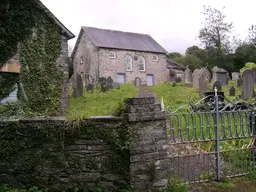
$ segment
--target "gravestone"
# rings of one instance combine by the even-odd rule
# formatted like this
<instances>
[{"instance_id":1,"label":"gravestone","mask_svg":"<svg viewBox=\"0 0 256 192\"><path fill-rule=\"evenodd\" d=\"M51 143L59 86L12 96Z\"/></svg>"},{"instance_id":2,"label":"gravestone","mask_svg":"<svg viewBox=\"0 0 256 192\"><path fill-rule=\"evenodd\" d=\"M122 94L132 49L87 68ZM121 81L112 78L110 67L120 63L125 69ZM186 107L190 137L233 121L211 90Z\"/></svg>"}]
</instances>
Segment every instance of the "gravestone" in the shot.
<instances>
[{"instance_id":1,"label":"gravestone","mask_svg":"<svg viewBox=\"0 0 256 192\"><path fill-rule=\"evenodd\" d=\"M177 83L181 82L181 77L176 77L175 80L176 84Z\"/></svg>"},{"instance_id":2,"label":"gravestone","mask_svg":"<svg viewBox=\"0 0 256 192\"><path fill-rule=\"evenodd\" d=\"M199 80L199 95L202 97L204 97L204 93L209 91L210 83L210 73L206 68L202 68L199 73L199 77L198 82Z\"/></svg>"},{"instance_id":3,"label":"gravestone","mask_svg":"<svg viewBox=\"0 0 256 192\"><path fill-rule=\"evenodd\" d=\"M216 78L215 81L219 81L221 84L222 85L228 85L228 78L229 80L228 73L226 72L221 72L221 70L215 73L217 74L215 74Z\"/></svg>"},{"instance_id":4,"label":"gravestone","mask_svg":"<svg viewBox=\"0 0 256 192\"><path fill-rule=\"evenodd\" d=\"M198 80L199 76L199 72L200 70L199 69L195 69L193 72L192 76L193 80L193 87L198 89L199 87L199 81Z\"/></svg>"},{"instance_id":5,"label":"gravestone","mask_svg":"<svg viewBox=\"0 0 256 192\"><path fill-rule=\"evenodd\" d=\"M216 87L218 91L221 91L222 87L221 83L219 81L215 81L212 88L213 88L214 91L215 87Z\"/></svg>"},{"instance_id":6,"label":"gravestone","mask_svg":"<svg viewBox=\"0 0 256 192\"><path fill-rule=\"evenodd\" d=\"M185 84L192 84L193 82L192 73L190 69L188 67L185 71L185 80L184 78Z\"/></svg>"},{"instance_id":7,"label":"gravestone","mask_svg":"<svg viewBox=\"0 0 256 192\"><path fill-rule=\"evenodd\" d=\"M237 81L235 80L239 79L240 75L240 73L236 72L232 72L232 81Z\"/></svg>"},{"instance_id":8,"label":"gravestone","mask_svg":"<svg viewBox=\"0 0 256 192\"><path fill-rule=\"evenodd\" d=\"M112 84L112 88L115 89L120 89L120 83L114 82Z\"/></svg>"},{"instance_id":9,"label":"gravestone","mask_svg":"<svg viewBox=\"0 0 256 192\"><path fill-rule=\"evenodd\" d=\"M89 84L86 86L86 90L89 91L93 91L94 89L94 84Z\"/></svg>"},{"instance_id":10,"label":"gravestone","mask_svg":"<svg viewBox=\"0 0 256 192\"><path fill-rule=\"evenodd\" d=\"M253 66L252 71L254 83L256 83L256 68L254 67Z\"/></svg>"},{"instance_id":11,"label":"gravestone","mask_svg":"<svg viewBox=\"0 0 256 192\"><path fill-rule=\"evenodd\" d=\"M239 77L236 81L236 83L237 87L241 87L242 85L242 79L240 78Z\"/></svg>"},{"instance_id":12,"label":"gravestone","mask_svg":"<svg viewBox=\"0 0 256 192\"><path fill-rule=\"evenodd\" d=\"M83 83L82 78L80 74L76 73L75 76L75 92L74 97L76 98L82 96L83 96Z\"/></svg>"},{"instance_id":13,"label":"gravestone","mask_svg":"<svg viewBox=\"0 0 256 192\"><path fill-rule=\"evenodd\" d=\"M254 95L254 82L252 70L248 69L246 69L242 74L242 97L245 101L246 100L253 97Z\"/></svg>"},{"instance_id":14,"label":"gravestone","mask_svg":"<svg viewBox=\"0 0 256 192\"><path fill-rule=\"evenodd\" d=\"M137 77L135 79L135 86L141 86L141 79Z\"/></svg>"},{"instance_id":15,"label":"gravestone","mask_svg":"<svg viewBox=\"0 0 256 192\"><path fill-rule=\"evenodd\" d=\"M217 81L216 77L216 73L219 69L216 65L212 70L212 82L213 82Z\"/></svg>"},{"instance_id":16,"label":"gravestone","mask_svg":"<svg viewBox=\"0 0 256 192\"><path fill-rule=\"evenodd\" d=\"M229 96L235 96L235 88L236 87L232 86L229 91Z\"/></svg>"}]
</instances>

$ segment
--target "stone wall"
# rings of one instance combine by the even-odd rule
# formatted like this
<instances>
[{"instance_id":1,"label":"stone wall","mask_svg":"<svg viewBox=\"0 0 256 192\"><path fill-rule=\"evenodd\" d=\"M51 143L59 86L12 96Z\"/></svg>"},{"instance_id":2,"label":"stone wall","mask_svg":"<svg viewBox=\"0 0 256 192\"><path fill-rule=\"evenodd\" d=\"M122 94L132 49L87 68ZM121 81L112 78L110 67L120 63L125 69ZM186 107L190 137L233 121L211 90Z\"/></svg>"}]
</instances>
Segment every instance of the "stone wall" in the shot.
<instances>
[{"instance_id":1,"label":"stone wall","mask_svg":"<svg viewBox=\"0 0 256 192\"><path fill-rule=\"evenodd\" d=\"M91 187L100 186L104 188L118 189L120 187L129 183L137 190L141 190L157 188L166 188L168 183L168 158L166 148L167 141L166 124L166 116L165 112L161 110L161 104L155 104L155 98L151 97L145 98L134 98L126 100L126 108L122 117L98 117L86 119L82 121L67 121L64 119L34 119L0 122L0 183L5 183L16 186L24 185L27 186L36 186L53 189L53 191L64 191L71 188L76 184L83 189L86 190Z\"/></svg>"},{"instance_id":2,"label":"stone wall","mask_svg":"<svg viewBox=\"0 0 256 192\"><path fill-rule=\"evenodd\" d=\"M98 52L96 48L84 31L82 29L79 35L77 48L75 53L73 57L74 71L80 74L81 74L83 79L86 79L86 76L89 76L89 81L92 81L92 79L97 79L98 73ZM80 64L80 60L81 56L83 59L83 64Z\"/></svg>"},{"instance_id":3,"label":"stone wall","mask_svg":"<svg viewBox=\"0 0 256 192\"><path fill-rule=\"evenodd\" d=\"M168 81L169 77L169 71L166 67L166 56L165 54L161 54L145 52L140 52L123 50L119 50L115 49L115 50L100 48L99 51L99 70L100 76L106 77L110 76L115 80L117 80L117 73L125 73L126 82L129 83L134 83L136 77L137 77L141 78L142 84L146 84L147 82L147 74L153 74L154 76L154 84L157 84L162 83ZM133 59L132 64L134 69L130 72L126 72L125 69L125 57L126 55L130 55ZM139 58L139 56L143 56L145 59L145 71L139 71L139 59L135 60L134 61L134 56L138 56L136 57ZM109 53L110 51L114 51L116 54L116 58L110 58ZM158 57L158 61L153 61L153 55L157 55Z\"/></svg>"},{"instance_id":4,"label":"stone wall","mask_svg":"<svg viewBox=\"0 0 256 192\"><path fill-rule=\"evenodd\" d=\"M135 189L139 190L143 190L155 188L166 188L168 184L168 161L166 147L167 142L166 119L165 111L161 111L161 104L155 104L155 98L148 98L137 98L131 99L127 101L129 103L127 113L129 122L136 131L133 140L133 144L131 148L130 165L130 171L131 183Z\"/></svg>"},{"instance_id":5,"label":"stone wall","mask_svg":"<svg viewBox=\"0 0 256 192\"><path fill-rule=\"evenodd\" d=\"M69 131L63 132L65 125L65 119L54 119L30 120L23 120L0 123L0 183L6 183L17 187L22 185L29 186L35 186L52 189L54 191L65 191L74 187L75 184L84 189L97 186L104 186L104 188L117 188L127 183L124 170L118 170L115 166L115 162L118 161L110 145L103 140L95 138L82 132L78 134L70 134L74 131L71 126ZM122 125L122 118L98 118L94 119L86 120L91 122L86 126L93 125L96 130L105 129L110 132L116 129Z\"/></svg>"}]
</instances>

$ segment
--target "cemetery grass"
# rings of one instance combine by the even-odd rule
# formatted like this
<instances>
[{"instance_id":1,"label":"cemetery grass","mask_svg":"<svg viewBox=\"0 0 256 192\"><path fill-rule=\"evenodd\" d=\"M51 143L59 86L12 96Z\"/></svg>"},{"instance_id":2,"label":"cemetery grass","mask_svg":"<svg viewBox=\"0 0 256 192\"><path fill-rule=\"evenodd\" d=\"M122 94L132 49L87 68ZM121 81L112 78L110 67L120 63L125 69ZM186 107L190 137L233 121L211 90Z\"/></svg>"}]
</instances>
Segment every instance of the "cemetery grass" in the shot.
<instances>
[{"instance_id":1,"label":"cemetery grass","mask_svg":"<svg viewBox=\"0 0 256 192\"><path fill-rule=\"evenodd\" d=\"M120 114L124 106L124 99L127 98L131 98L135 96L137 90L135 86L131 84L121 84L120 89L112 89L106 92L102 92L98 89L96 89L92 92L88 91L90 92L85 91L83 96L82 96L78 98L71 98L70 101L70 107L67 112L67 118L70 119L76 120L84 118L91 116L117 115L121 115Z\"/></svg>"}]
</instances>

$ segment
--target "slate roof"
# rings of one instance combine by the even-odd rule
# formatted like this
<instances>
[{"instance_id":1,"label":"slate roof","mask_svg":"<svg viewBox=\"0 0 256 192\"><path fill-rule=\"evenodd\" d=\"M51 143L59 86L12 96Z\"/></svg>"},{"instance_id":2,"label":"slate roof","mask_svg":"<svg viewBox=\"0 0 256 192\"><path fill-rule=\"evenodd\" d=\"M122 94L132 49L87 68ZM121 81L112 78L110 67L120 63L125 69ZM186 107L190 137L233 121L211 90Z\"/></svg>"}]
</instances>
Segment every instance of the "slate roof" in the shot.
<instances>
[{"instance_id":1,"label":"slate roof","mask_svg":"<svg viewBox=\"0 0 256 192\"><path fill-rule=\"evenodd\" d=\"M72 32L67 29L55 16L43 3L39 0L38 3L39 6L44 10L47 15L53 19L55 23L59 26L63 33L65 33L68 38L68 40L74 38L75 36Z\"/></svg>"},{"instance_id":2,"label":"slate roof","mask_svg":"<svg viewBox=\"0 0 256 192\"><path fill-rule=\"evenodd\" d=\"M173 69L184 70L186 69L186 67L176 62L171 59L167 58L167 66L165 66L169 69Z\"/></svg>"},{"instance_id":3,"label":"slate roof","mask_svg":"<svg viewBox=\"0 0 256 192\"><path fill-rule=\"evenodd\" d=\"M82 28L86 33L96 47L110 48L117 49L129 50L142 51L148 52L163 53L167 53L167 51L150 36L151 35L126 32L118 31L114 30L102 29L90 27L82 27Z\"/></svg>"}]
</instances>

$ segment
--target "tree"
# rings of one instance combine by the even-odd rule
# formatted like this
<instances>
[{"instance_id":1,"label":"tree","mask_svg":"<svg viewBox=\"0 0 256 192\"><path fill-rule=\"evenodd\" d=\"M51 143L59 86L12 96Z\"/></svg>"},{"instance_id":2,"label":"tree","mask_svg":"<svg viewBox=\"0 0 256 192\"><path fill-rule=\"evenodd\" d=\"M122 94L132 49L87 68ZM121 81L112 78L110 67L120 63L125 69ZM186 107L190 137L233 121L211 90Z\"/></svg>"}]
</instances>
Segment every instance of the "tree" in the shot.
<instances>
[{"instance_id":1,"label":"tree","mask_svg":"<svg viewBox=\"0 0 256 192\"><path fill-rule=\"evenodd\" d=\"M172 59L183 56L179 53L177 52L170 52L172 53L168 53L167 56L168 58Z\"/></svg>"},{"instance_id":2,"label":"tree","mask_svg":"<svg viewBox=\"0 0 256 192\"><path fill-rule=\"evenodd\" d=\"M243 44L238 47L235 52L234 56L234 60L235 70L237 71L243 67L247 62L252 62L256 63L256 46L252 44L243 43Z\"/></svg>"},{"instance_id":3,"label":"tree","mask_svg":"<svg viewBox=\"0 0 256 192\"><path fill-rule=\"evenodd\" d=\"M253 44L256 45L256 25L252 25L248 30L248 35L247 40L249 44Z\"/></svg>"},{"instance_id":4,"label":"tree","mask_svg":"<svg viewBox=\"0 0 256 192\"><path fill-rule=\"evenodd\" d=\"M179 63L189 67L192 71L193 70L197 68L201 68L203 65L203 61L201 60L196 56L191 54L187 54L187 55L179 57L177 57L173 60Z\"/></svg>"},{"instance_id":5,"label":"tree","mask_svg":"<svg viewBox=\"0 0 256 192\"><path fill-rule=\"evenodd\" d=\"M198 47L199 46L193 45L195 46L188 47L186 50L185 54L188 55L194 55L200 59L200 60L205 61L206 57L206 55L205 50Z\"/></svg>"},{"instance_id":6,"label":"tree","mask_svg":"<svg viewBox=\"0 0 256 192\"><path fill-rule=\"evenodd\" d=\"M226 65L224 63L225 61L225 55L229 54L231 51L231 43L230 36L232 32L233 27L233 23L231 22L226 22L225 19L226 17L220 10L209 7L204 6L204 13L205 17L204 26L200 31L199 34L199 38L203 47L205 48L207 60L210 66L214 66L217 62L221 67Z\"/></svg>"}]
</instances>

